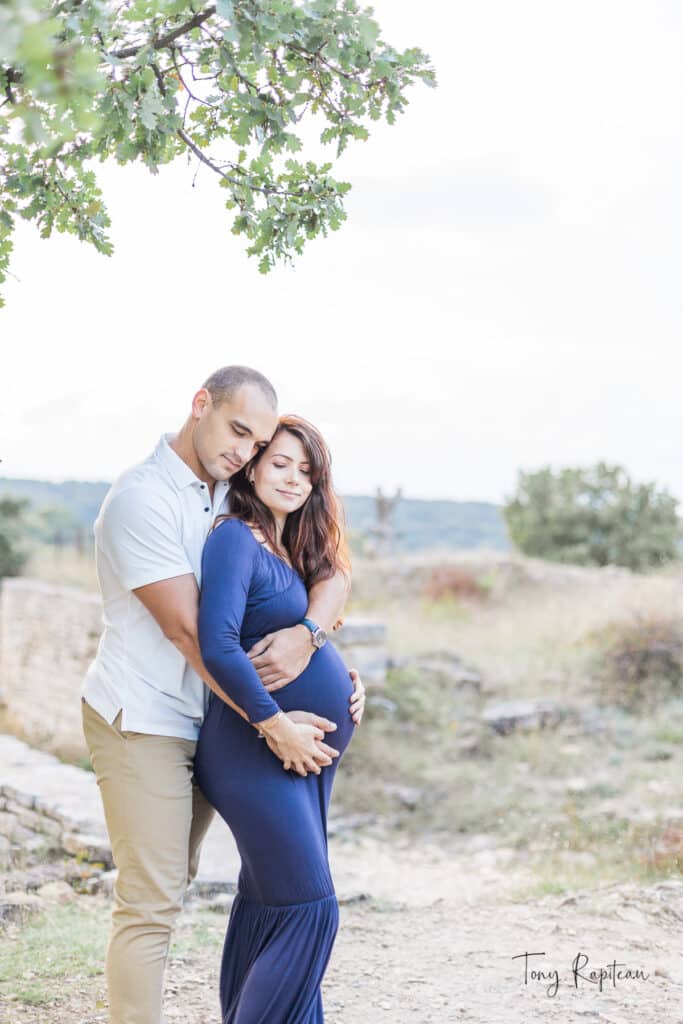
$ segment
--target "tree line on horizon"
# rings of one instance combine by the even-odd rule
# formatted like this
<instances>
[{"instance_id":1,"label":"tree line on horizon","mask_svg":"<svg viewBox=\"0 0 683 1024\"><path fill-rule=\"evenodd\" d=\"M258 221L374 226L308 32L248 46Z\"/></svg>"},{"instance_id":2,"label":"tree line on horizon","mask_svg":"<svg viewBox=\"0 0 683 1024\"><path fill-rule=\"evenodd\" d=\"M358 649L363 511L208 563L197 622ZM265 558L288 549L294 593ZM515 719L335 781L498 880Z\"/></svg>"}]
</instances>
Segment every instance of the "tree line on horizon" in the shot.
<instances>
[{"instance_id":1,"label":"tree line on horizon","mask_svg":"<svg viewBox=\"0 0 683 1024\"><path fill-rule=\"evenodd\" d=\"M676 498L653 483L635 483L623 467L600 462L592 466L520 472L515 490L502 507L486 502L429 501L400 497L394 512L395 554L411 551L485 548L503 551L514 545L522 554L552 561L588 566L619 565L640 573L657 568L680 557L681 529ZM87 549L91 543L92 524L109 485L83 482L52 483L0 478L0 577L21 573L32 542ZM370 496L348 496L343 498L352 546L358 552L364 549L363 539L372 533L375 499Z\"/></svg>"}]
</instances>

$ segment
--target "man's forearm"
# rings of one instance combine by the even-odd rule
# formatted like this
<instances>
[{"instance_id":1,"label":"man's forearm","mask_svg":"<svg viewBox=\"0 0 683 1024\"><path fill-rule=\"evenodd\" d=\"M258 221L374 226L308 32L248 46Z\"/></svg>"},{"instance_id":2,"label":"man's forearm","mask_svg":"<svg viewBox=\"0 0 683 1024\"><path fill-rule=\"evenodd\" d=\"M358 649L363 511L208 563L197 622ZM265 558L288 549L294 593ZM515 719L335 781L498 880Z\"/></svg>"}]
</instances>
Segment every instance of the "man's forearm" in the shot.
<instances>
[{"instance_id":1,"label":"man's forearm","mask_svg":"<svg viewBox=\"0 0 683 1024\"><path fill-rule=\"evenodd\" d=\"M343 616L344 609L350 592L350 576L338 568L335 575L314 585L309 592L309 601L307 616L327 632L331 632L335 625Z\"/></svg>"},{"instance_id":2,"label":"man's forearm","mask_svg":"<svg viewBox=\"0 0 683 1024\"><path fill-rule=\"evenodd\" d=\"M197 674L213 692L246 720L250 721L245 711L232 701L225 693L209 673L203 661L197 640L189 632L177 637L169 637Z\"/></svg>"}]
</instances>

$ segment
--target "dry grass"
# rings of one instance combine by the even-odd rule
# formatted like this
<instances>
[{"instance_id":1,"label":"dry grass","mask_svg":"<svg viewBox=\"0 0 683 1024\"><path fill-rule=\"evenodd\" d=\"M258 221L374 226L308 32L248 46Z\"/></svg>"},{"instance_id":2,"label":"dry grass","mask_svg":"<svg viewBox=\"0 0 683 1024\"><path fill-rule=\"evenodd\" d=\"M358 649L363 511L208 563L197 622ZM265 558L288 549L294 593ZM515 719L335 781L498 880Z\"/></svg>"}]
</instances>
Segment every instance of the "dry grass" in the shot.
<instances>
[{"instance_id":1,"label":"dry grass","mask_svg":"<svg viewBox=\"0 0 683 1024\"><path fill-rule=\"evenodd\" d=\"M617 707L602 707L600 729L592 732L571 719L556 729L498 737L480 723L480 707L467 706L462 691L437 678L417 680L404 672L393 673L383 694L395 707L376 705L350 751L347 772L340 772L339 795L349 806L390 816L396 826L420 834L431 832L458 845L477 835L494 836L516 861L534 870L536 893L562 891L599 882L679 876L683 862L683 807L680 784L683 761L683 699L654 702L644 717ZM604 695L595 679L601 651L596 634L638 616L683 621L683 577L673 570L641 578L624 571L584 570L514 559L512 567L493 555L482 565L471 552L462 558L469 571L488 578L490 595L487 601L450 598L429 602L422 597L424 574L414 563L398 575L396 568L369 563L356 566L355 613L368 612L387 623L391 653L407 655L439 649L456 653L483 672L485 689L482 699L548 696L569 704L598 705ZM420 794L412 810L402 803L400 787L411 787Z\"/></svg>"},{"instance_id":2,"label":"dry grass","mask_svg":"<svg viewBox=\"0 0 683 1024\"><path fill-rule=\"evenodd\" d=\"M433 602L421 597L426 573L417 562L407 562L401 574L386 564L357 561L351 610L358 614L369 613L387 624L391 654L401 655L430 650L449 650L476 664L499 696L532 697L550 692L559 697L586 688L594 655L591 635L617 621L644 614L683 618L683 577L671 569L666 573L638 577L625 570L591 570L469 552L448 556L451 565L467 567L485 582L490 596L486 602L448 597Z\"/></svg>"},{"instance_id":3,"label":"dry grass","mask_svg":"<svg viewBox=\"0 0 683 1024\"><path fill-rule=\"evenodd\" d=\"M32 550L29 560L23 571L24 576L55 584L75 586L91 591L96 591L98 586L93 553L82 553L71 547L60 548L52 545L39 545Z\"/></svg>"}]
</instances>

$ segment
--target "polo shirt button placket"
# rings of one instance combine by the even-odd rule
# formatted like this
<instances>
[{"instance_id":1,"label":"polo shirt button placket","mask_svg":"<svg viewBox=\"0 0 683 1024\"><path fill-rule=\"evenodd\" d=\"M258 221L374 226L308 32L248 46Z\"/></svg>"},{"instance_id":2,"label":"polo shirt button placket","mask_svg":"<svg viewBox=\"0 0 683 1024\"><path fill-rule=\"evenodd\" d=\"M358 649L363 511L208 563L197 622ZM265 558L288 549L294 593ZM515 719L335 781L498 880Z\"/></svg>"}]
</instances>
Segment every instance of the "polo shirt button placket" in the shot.
<instances>
[{"instance_id":1,"label":"polo shirt button placket","mask_svg":"<svg viewBox=\"0 0 683 1024\"><path fill-rule=\"evenodd\" d=\"M199 484L201 490L205 490L206 486L204 483L200 483L200 486ZM210 512L210 508L211 507L207 506L203 508L205 512Z\"/></svg>"}]
</instances>

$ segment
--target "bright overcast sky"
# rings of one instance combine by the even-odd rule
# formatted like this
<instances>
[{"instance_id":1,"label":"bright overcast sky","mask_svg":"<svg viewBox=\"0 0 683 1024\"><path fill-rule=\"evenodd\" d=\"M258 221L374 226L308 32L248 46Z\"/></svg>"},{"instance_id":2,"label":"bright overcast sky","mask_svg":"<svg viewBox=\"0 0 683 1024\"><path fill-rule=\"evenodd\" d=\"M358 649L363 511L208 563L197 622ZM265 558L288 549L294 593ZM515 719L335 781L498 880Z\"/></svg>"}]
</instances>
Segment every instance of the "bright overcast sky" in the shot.
<instances>
[{"instance_id":1,"label":"bright overcast sky","mask_svg":"<svg viewBox=\"0 0 683 1024\"><path fill-rule=\"evenodd\" d=\"M683 500L682 393L683 139L683 6L675 0L516 1L376 0L375 12L388 42L420 46L434 57L440 88L415 87L407 115L354 148L337 173L354 183L343 230L311 245L296 267L262 277L231 230L222 192L207 171L179 163L154 178L141 168L106 167L102 177L112 217L116 255L107 260L69 237L40 241L33 226L22 225L1 320L0 451L2 475L55 479L108 479L149 452L161 432L181 425L194 390L216 366L238 361L265 371L279 391L281 410L303 413L321 426L333 450L338 489L355 494L401 485L408 496L500 500L512 489L518 468L618 460L640 479L655 479Z\"/></svg>"}]
</instances>

